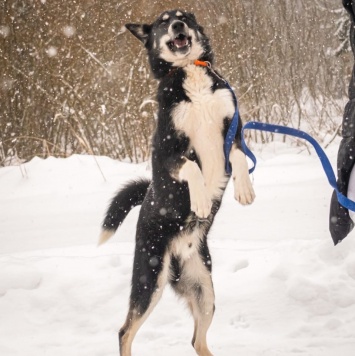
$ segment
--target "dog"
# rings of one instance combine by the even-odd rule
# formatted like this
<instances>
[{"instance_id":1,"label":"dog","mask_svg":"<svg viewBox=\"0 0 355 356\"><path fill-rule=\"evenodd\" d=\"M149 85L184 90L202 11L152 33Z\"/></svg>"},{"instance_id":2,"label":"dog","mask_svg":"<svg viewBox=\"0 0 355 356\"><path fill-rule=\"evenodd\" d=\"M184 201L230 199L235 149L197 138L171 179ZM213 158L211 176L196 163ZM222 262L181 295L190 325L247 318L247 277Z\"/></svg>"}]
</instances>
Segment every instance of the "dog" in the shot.
<instances>
[{"instance_id":1,"label":"dog","mask_svg":"<svg viewBox=\"0 0 355 356\"><path fill-rule=\"evenodd\" d=\"M131 346L135 335L160 299L165 285L169 283L174 291L185 300L194 319L194 330L192 344L199 356L212 356L205 337L214 315L214 290L211 276L212 264L207 241L207 236L221 204L223 194L230 176L225 173L225 159L223 149L224 138L236 108L232 94L223 78L213 68L213 54L209 40L193 14L179 10L163 12L152 24L127 24L126 27L146 48L152 72L159 83L157 91L158 115L156 129L152 139L152 179L140 179L127 183L112 200L103 223L100 243L105 242L112 236L134 206L141 205L136 231L136 240L129 309L125 323L119 332L120 356L131 356ZM249 176L247 161L241 147L241 124L240 122L229 157L234 185L235 198L243 205L251 204L256 197Z\"/></svg>"}]
</instances>

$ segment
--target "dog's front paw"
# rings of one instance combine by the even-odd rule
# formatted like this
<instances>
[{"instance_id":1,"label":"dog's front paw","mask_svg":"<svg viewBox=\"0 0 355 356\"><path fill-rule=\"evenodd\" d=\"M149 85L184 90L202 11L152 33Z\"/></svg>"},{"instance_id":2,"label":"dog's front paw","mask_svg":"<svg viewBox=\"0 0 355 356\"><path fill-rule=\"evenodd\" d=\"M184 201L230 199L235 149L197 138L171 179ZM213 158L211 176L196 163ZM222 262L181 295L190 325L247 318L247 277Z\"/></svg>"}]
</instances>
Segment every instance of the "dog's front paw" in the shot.
<instances>
[{"instance_id":1,"label":"dog's front paw","mask_svg":"<svg viewBox=\"0 0 355 356\"><path fill-rule=\"evenodd\" d=\"M243 205L247 205L252 204L255 198L255 193L251 182L249 176L239 179L236 178L234 181L234 186L235 198L239 203Z\"/></svg>"},{"instance_id":2,"label":"dog's front paw","mask_svg":"<svg viewBox=\"0 0 355 356\"><path fill-rule=\"evenodd\" d=\"M200 189L192 195L190 191L191 209L191 211L195 213L197 217L202 218L200 219L205 219L210 215L212 206L212 202L210 198L208 196L206 191Z\"/></svg>"}]
</instances>

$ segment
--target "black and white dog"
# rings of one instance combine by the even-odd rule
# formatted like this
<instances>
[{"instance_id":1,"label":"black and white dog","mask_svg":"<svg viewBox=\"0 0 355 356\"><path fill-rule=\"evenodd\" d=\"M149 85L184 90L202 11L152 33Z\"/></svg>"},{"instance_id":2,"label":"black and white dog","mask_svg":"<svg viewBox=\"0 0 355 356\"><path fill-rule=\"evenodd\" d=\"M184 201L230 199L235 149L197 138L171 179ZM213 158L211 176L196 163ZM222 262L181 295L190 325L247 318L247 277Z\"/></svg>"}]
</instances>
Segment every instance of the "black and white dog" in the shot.
<instances>
[{"instance_id":1,"label":"black and white dog","mask_svg":"<svg viewBox=\"0 0 355 356\"><path fill-rule=\"evenodd\" d=\"M206 341L206 335L214 313L214 293L211 275L211 259L207 243L207 234L219 209L224 191L229 179L224 170L225 162L223 148L224 139L235 110L235 106L232 95L225 82L210 66L202 66L197 64L213 63L213 55L209 41L193 14L177 10L162 13L153 24L129 24L125 27L143 43L147 51L152 71L159 83L157 98L159 104L157 125L152 144L152 180L142 179L128 183L113 199L105 217L100 243L111 237L134 206L142 204L137 227L130 305L126 321L119 333L120 349L121 356L130 356L133 338L161 297L165 285L169 282L176 293L185 299L194 319L195 326L192 344L199 356L211 356ZM255 196L249 176L246 158L240 147L240 123L229 158L234 182L235 198L243 205L252 203Z\"/></svg>"}]
</instances>

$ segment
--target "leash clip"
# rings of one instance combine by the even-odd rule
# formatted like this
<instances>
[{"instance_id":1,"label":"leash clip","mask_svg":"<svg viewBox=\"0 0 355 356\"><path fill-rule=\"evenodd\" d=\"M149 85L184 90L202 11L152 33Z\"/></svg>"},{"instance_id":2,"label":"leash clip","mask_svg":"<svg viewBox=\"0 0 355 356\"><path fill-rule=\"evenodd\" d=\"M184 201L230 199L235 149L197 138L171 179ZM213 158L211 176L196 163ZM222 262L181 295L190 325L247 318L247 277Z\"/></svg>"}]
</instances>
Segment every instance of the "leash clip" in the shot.
<instances>
[{"instance_id":1,"label":"leash clip","mask_svg":"<svg viewBox=\"0 0 355 356\"><path fill-rule=\"evenodd\" d=\"M227 83L227 81L216 73L216 71L212 68L212 64L208 61L195 60L194 63L196 66L200 66L209 68L210 70L214 75L225 83Z\"/></svg>"},{"instance_id":2,"label":"leash clip","mask_svg":"<svg viewBox=\"0 0 355 356\"><path fill-rule=\"evenodd\" d=\"M205 61L206 64L208 68L212 70L212 66L210 62L209 61Z\"/></svg>"}]
</instances>

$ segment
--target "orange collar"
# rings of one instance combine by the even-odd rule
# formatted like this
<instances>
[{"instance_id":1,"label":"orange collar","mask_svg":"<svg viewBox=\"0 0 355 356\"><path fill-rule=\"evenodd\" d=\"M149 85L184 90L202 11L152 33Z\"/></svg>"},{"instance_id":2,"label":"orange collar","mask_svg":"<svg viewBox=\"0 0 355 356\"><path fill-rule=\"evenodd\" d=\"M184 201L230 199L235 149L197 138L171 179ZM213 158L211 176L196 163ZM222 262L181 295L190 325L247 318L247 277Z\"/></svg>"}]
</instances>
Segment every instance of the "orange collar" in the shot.
<instances>
[{"instance_id":1,"label":"orange collar","mask_svg":"<svg viewBox=\"0 0 355 356\"><path fill-rule=\"evenodd\" d=\"M212 68L212 66L210 62L209 61L195 60L194 63L197 66L206 67L210 69L211 69L212 72L220 78L215 72ZM178 68L179 67L173 67L169 72L167 75L170 76L175 73ZM225 80L221 78L223 81Z\"/></svg>"},{"instance_id":2,"label":"orange collar","mask_svg":"<svg viewBox=\"0 0 355 356\"><path fill-rule=\"evenodd\" d=\"M194 63L197 66L207 67L211 68L211 63L207 61L195 60Z\"/></svg>"},{"instance_id":3,"label":"orange collar","mask_svg":"<svg viewBox=\"0 0 355 356\"><path fill-rule=\"evenodd\" d=\"M211 63L208 61L195 60L194 63L196 66L200 66L209 68L210 71L217 77L225 83L227 83L227 81L218 74L212 67ZM228 85L229 87L229 84Z\"/></svg>"}]
</instances>

